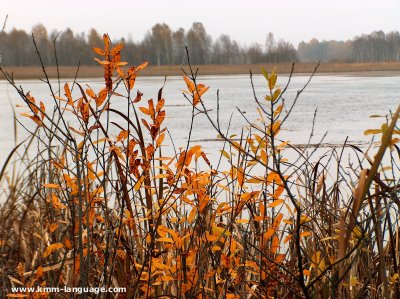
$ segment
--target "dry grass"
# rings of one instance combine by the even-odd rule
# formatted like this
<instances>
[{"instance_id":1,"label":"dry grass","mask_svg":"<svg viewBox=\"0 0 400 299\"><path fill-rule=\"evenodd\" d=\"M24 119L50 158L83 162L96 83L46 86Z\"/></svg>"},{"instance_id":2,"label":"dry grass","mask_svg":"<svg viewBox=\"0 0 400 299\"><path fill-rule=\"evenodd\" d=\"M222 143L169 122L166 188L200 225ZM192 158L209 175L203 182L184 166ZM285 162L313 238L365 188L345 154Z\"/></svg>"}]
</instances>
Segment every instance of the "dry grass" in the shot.
<instances>
[{"instance_id":1,"label":"dry grass","mask_svg":"<svg viewBox=\"0 0 400 299\"><path fill-rule=\"evenodd\" d=\"M264 99L257 101L259 118L250 120L241 114L249 124L233 137L228 128L220 128L218 108L216 119L212 118L201 97L209 88L199 83L190 65L184 80L187 86L185 95L192 105L189 141L170 156L163 154L163 146L174 147L163 125L165 114L162 88L153 100L144 101L151 96L132 93L136 77L145 64L126 73L118 72L120 77L115 82L120 55L116 49L104 68L105 85L99 90L84 89L78 83L64 85L63 94L53 94L54 107L47 107L22 90L7 73L3 73L25 102L28 117L37 125L32 136L0 172L0 269L0 297L15 295L10 289L15 286L82 287L125 287L126 293L109 293L106 298L210 298L217 299L296 298L399 298L399 176L399 149L393 136L400 133L395 125L400 113L400 106L382 128L370 132L383 135L377 155L370 159L371 154L353 146L355 160L349 165L344 163L343 151L334 149L320 157L314 157L315 151L306 147L298 149L281 140L279 133L291 111L292 106L285 107L286 88L276 87L277 73L264 74L267 86ZM211 164L201 146L189 144L199 114L208 118L223 142L223 148L217 154L224 163ZM29 293L20 291L19 296L38 298L65 298L72 294ZM114 101L126 101L126 111L117 111L112 108ZM390 149L389 168L380 168L382 157ZM112 93L117 83L125 87L124 95ZM101 298L94 294L84 293L80 298ZM297 94L291 103L295 104L308 83ZM34 157L29 158L29 146L36 148ZM295 157L287 160L289 149L295 153ZM46 79L46 85L52 93L52 84Z\"/></svg>"},{"instance_id":2,"label":"dry grass","mask_svg":"<svg viewBox=\"0 0 400 299\"><path fill-rule=\"evenodd\" d=\"M365 76L396 76L400 75L400 62L390 62L386 63L321 63L317 75L335 74ZM288 74L291 70L291 63L282 63L280 64L261 64L239 65L203 65L193 66L193 68L199 68L202 75L221 75L244 74L248 74L250 70L255 74L260 74L261 66L270 69L276 66L279 74ZM154 66L150 65L142 71L142 76L180 76L182 73L182 68L187 70L187 66ZM41 68L37 66L31 66L27 67L4 67L9 73L13 73L15 78L22 79L34 79L44 77ZM98 66L81 66L79 70L78 78L102 77L102 68ZM294 74L308 74L312 72L316 63L297 63L295 66ZM77 67L67 66L60 66L60 78L74 78L77 70ZM48 66L46 70L50 78L57 78L57 68L54 66Z\"/></svg>"}]
</instances>

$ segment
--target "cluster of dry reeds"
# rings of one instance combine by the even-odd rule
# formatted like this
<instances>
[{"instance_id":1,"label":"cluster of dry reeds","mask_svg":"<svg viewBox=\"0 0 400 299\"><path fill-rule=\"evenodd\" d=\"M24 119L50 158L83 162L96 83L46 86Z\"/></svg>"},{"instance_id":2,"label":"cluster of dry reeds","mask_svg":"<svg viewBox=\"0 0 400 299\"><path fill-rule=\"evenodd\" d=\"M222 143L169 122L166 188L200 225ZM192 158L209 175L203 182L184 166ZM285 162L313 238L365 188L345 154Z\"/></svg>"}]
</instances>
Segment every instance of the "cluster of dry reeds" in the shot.
<instances>
[{"instance_id":1,"label":"cluster of dry reeds","mask_svg":"<svg viewBox=\"0 0 400 299\"><path fill-rule=\"evenodd\" d=\"M149 96L134 91L136 77L145 64L124 68L125 63L120 61L121 44L111 48L109 37L104 35L104 49L94 49L103 58L97 61L104 67L105 86L99 90L84 87L75 81L58 91L45 79L53 100L52 105L42 103L16 85L9 73L1 69L27 106L27 116L36 124L31 137L11 153L0 173L1 192L0 222L0 237L1 297L70 298L73 294L12 292L12 287L46 286L51 287L125 287L127 292L113 293L82 293L81 298L381 298L400 298L399 281L399 150L392 135L400 133L395 127L400 108L387 119L387 124L368 133L383 134L377 154L372 159L361 149L353 147L355 158L350 167L344 168L343 149L334 149L316 162L311 158L316 151L307 147L299 149L280 139L279 134L303 89L299 91L291 105L286 108L284 97L291 78L283 89L277 86L277 73L262 71L266 81L266 94L260 100L254 92L259 118L255 120L245 118L248 124L237 136L230 136L229 129L220 127L219 104L216 119L212 118L202 98L208 87L197 82L197 71L183 75L188 89L184 94L193 105L188 143L170 156L163 154L164 145L173 147L164 125L165 113L162 87L155 100L143 100ZM198 114L205 114L221 138L220 163L212 164L200 145L190 144L190 137ZM114 110L112 103L116 100L126 102L126 111ZM381 162L385 151L388 156L388 167L382 168ZM125 94L115 92L117 86L124 87Z\"/></svg>"}]
</instances>

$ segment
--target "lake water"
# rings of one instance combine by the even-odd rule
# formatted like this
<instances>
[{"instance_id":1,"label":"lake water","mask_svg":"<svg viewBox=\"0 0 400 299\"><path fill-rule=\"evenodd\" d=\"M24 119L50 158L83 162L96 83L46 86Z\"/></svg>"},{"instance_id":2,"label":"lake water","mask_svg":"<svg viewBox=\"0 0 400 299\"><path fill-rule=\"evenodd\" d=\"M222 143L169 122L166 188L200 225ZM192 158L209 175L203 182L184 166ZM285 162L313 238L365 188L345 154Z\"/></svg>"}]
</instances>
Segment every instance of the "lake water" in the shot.
<instances>
[{"instance_id":1,"label":"lake water","mask_svg":"<svg viewBox=\"0 0 400 299\"><path fill-rule=\"evenodd\" d=\"M358 143L370 140L370 136L363 136L364 129L379 128L384 119L368 117L374 114L388 115L390 109L395 110L400 101L400 77L363 77L341 76L315 76L302 94L289 119L281 136L297 144L307 143L311 130L314 112L317 108L314 133L312 143L318 143L322 137L326 133L325 143L342 144L348 135L350 141ZM225 128L232 113L231 133L238 133L245 122L242 116L238 113L237 108L241 109L249 120L253 120L257 118L256 106L253 95L249 76L242 75L232 76L204 76L198 78L198 82L211 87L204 98L205 105L211 109L210 115L216 119L216 95L219 88L221 123ZM177 147L184 146L187 139L190 123L191 107L182 94L181 90L186 88L184 81L181 77L169 77L164 88L167 118L165 122L174 138L174 142ZM4 81L0 81L0 166L15 143L13 132L12 107L19 113L26 112L26 108L15 108L16 104L23 104L13 87ZM216 132L211 126L205 116L200 114L196 116L192 139L196 143L200 143L211 153L218 154L213 150L220 146L214 139L218 136ZM140 90L144 94L142 102L136 105L143 106L150 97L156 99L158 90L164 83L164 77L142 77L137 80L135 88ZM42 81L19 81L25 92L29 91L38 100L50 99L50 93ZM288 104L292 101L296 93L308 81L308 76L294 76L285 97ZM258 97L262 102L267 90L265 78L255 75L254 82ZM94 90L98 90L103 84L102 79L88 79L83 81L91 86ZM126 108L126 103L123 99L115 98L112 103L113 107L122 111ZM33 129L33 122L18 115L20 121ZM283 87L288 80L288 76L281 76L278 80L278 84ZM22 140L26 135L23 129L18 128L18 140ZM54 81L54 89L58 91L58 84Z\"/></svg>"}]
</instances>

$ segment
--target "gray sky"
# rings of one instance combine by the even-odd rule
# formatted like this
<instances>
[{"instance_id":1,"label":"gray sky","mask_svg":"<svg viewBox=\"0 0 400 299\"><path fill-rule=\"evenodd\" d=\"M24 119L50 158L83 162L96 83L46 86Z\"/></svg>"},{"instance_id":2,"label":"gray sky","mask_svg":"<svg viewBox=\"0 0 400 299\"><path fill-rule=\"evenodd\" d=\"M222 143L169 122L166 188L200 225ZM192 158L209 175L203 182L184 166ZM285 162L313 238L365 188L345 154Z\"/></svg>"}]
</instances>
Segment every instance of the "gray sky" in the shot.
<instances>
[{"instance_id":1,"label":"gray sky","mask_svg":"<svg viewBox=\"0 0 400 299\"><path fill-rule=\"evenodd\" d=\"M221 34L228 34L239 43L249 45L254 42L264 44L267 32L273 32L276 38L282 38L297 45L302 40L308 41L312 38L346 40L362 33L368 33L380 29L386 32L394 30L400 30L400 0L273 0L243 0L239 1L231 0L186 0L182 1L174 0L94 0L90 1L78 0L0 0L0 22L3 23L4 17L8 14L7 30L14 28L30 30L34 24L41 23L50 31L54 29L63 30L69 27L75 32L86 32L93 27L100 33L109 33L112 39L126 37L130 33L135 41L141 40L149 29L158 22L166 22L174 31L180 27L188 30L193 22L198 21L203 23L208 33L215 39Z\"/></svg>"}]
</instances>

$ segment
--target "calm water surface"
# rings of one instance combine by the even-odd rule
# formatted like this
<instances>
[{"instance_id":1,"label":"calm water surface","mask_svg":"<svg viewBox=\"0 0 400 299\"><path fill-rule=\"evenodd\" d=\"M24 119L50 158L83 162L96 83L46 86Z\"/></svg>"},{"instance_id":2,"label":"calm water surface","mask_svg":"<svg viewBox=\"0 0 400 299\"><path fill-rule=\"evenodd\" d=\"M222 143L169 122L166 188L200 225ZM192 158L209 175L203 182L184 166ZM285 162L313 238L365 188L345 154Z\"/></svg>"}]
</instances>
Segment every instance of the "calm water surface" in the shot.
<instances>
[{"instance_id":1,"label":"calm water surface","mask_svg":"<svg viewBox=\"0 0 400 299\"><path fill-rule=\"evenodd\" d=\"M293 143L306 143L311 131L314 111L317 110L314 132L312 142L316 143L320 141L323 135L327 132L324 142L338 144L343 143L347 136L351 142L365 142L371 138L363 135L363 130L379 127L383 119L368 117L374 114L387 115L390 109L394 111L400 101L400 77L360 77L338 76L315 76L302 94L289 119L281 136ZM211 87L204 98L206 106L211 109L210 115L216 120L216 106L217 90L219 90L221 123L225 128L233 114L230 133L238 133L246 122L236 109L238 108L245 112L246 117L253 122L257 117L256 106L251 87L249 76L241 75L233 76L209 76L199 77L198 82ZM164 88L167 118L165 122L174 138L174 142L177 147L184 146L187 139L190 125L191 107L182 94L181 90L186 88L185 84L181 77L169 77ZM7 154L13 147L15 143L12 116L12 105L18 113L26 112L27 108L16 108L16 104L22 104L22 100L18 96L13 87L4 81L0 81L0 164L4 161ZM221 146L213 140L218 136L205 117L200 114L196 116L192 140L203 145L207 151L216 155L215 149ZM143 99L156 98L158 90L164 83L164 77L144 77L137 80L135 88L140 90L144 94ZM41 81L21 81L17 83L22 86L25 92L29 91L38 100L51 100L49 89ZM292 102L297 92L308 80L308 76L297 76L293 77L285 98L288 105ZM254 76L254 82L257 96L262 101L267 89L265 79L260 76ZM99 78L82 80L96 90L102 87L103 82ZM124 99L114 98L112 104L115 109L126 111L126 103ZM22 123L30 128L34 127L33 122L18 116ZM281 76L277 82L282 88L287 82L288 76ZM18 140L22 140L27 135L21 126L18 130ZM58 90L58 84L54 81L53 89ZM122 121L115 117L116 122Z\"/></svg>"}]
</instances>

